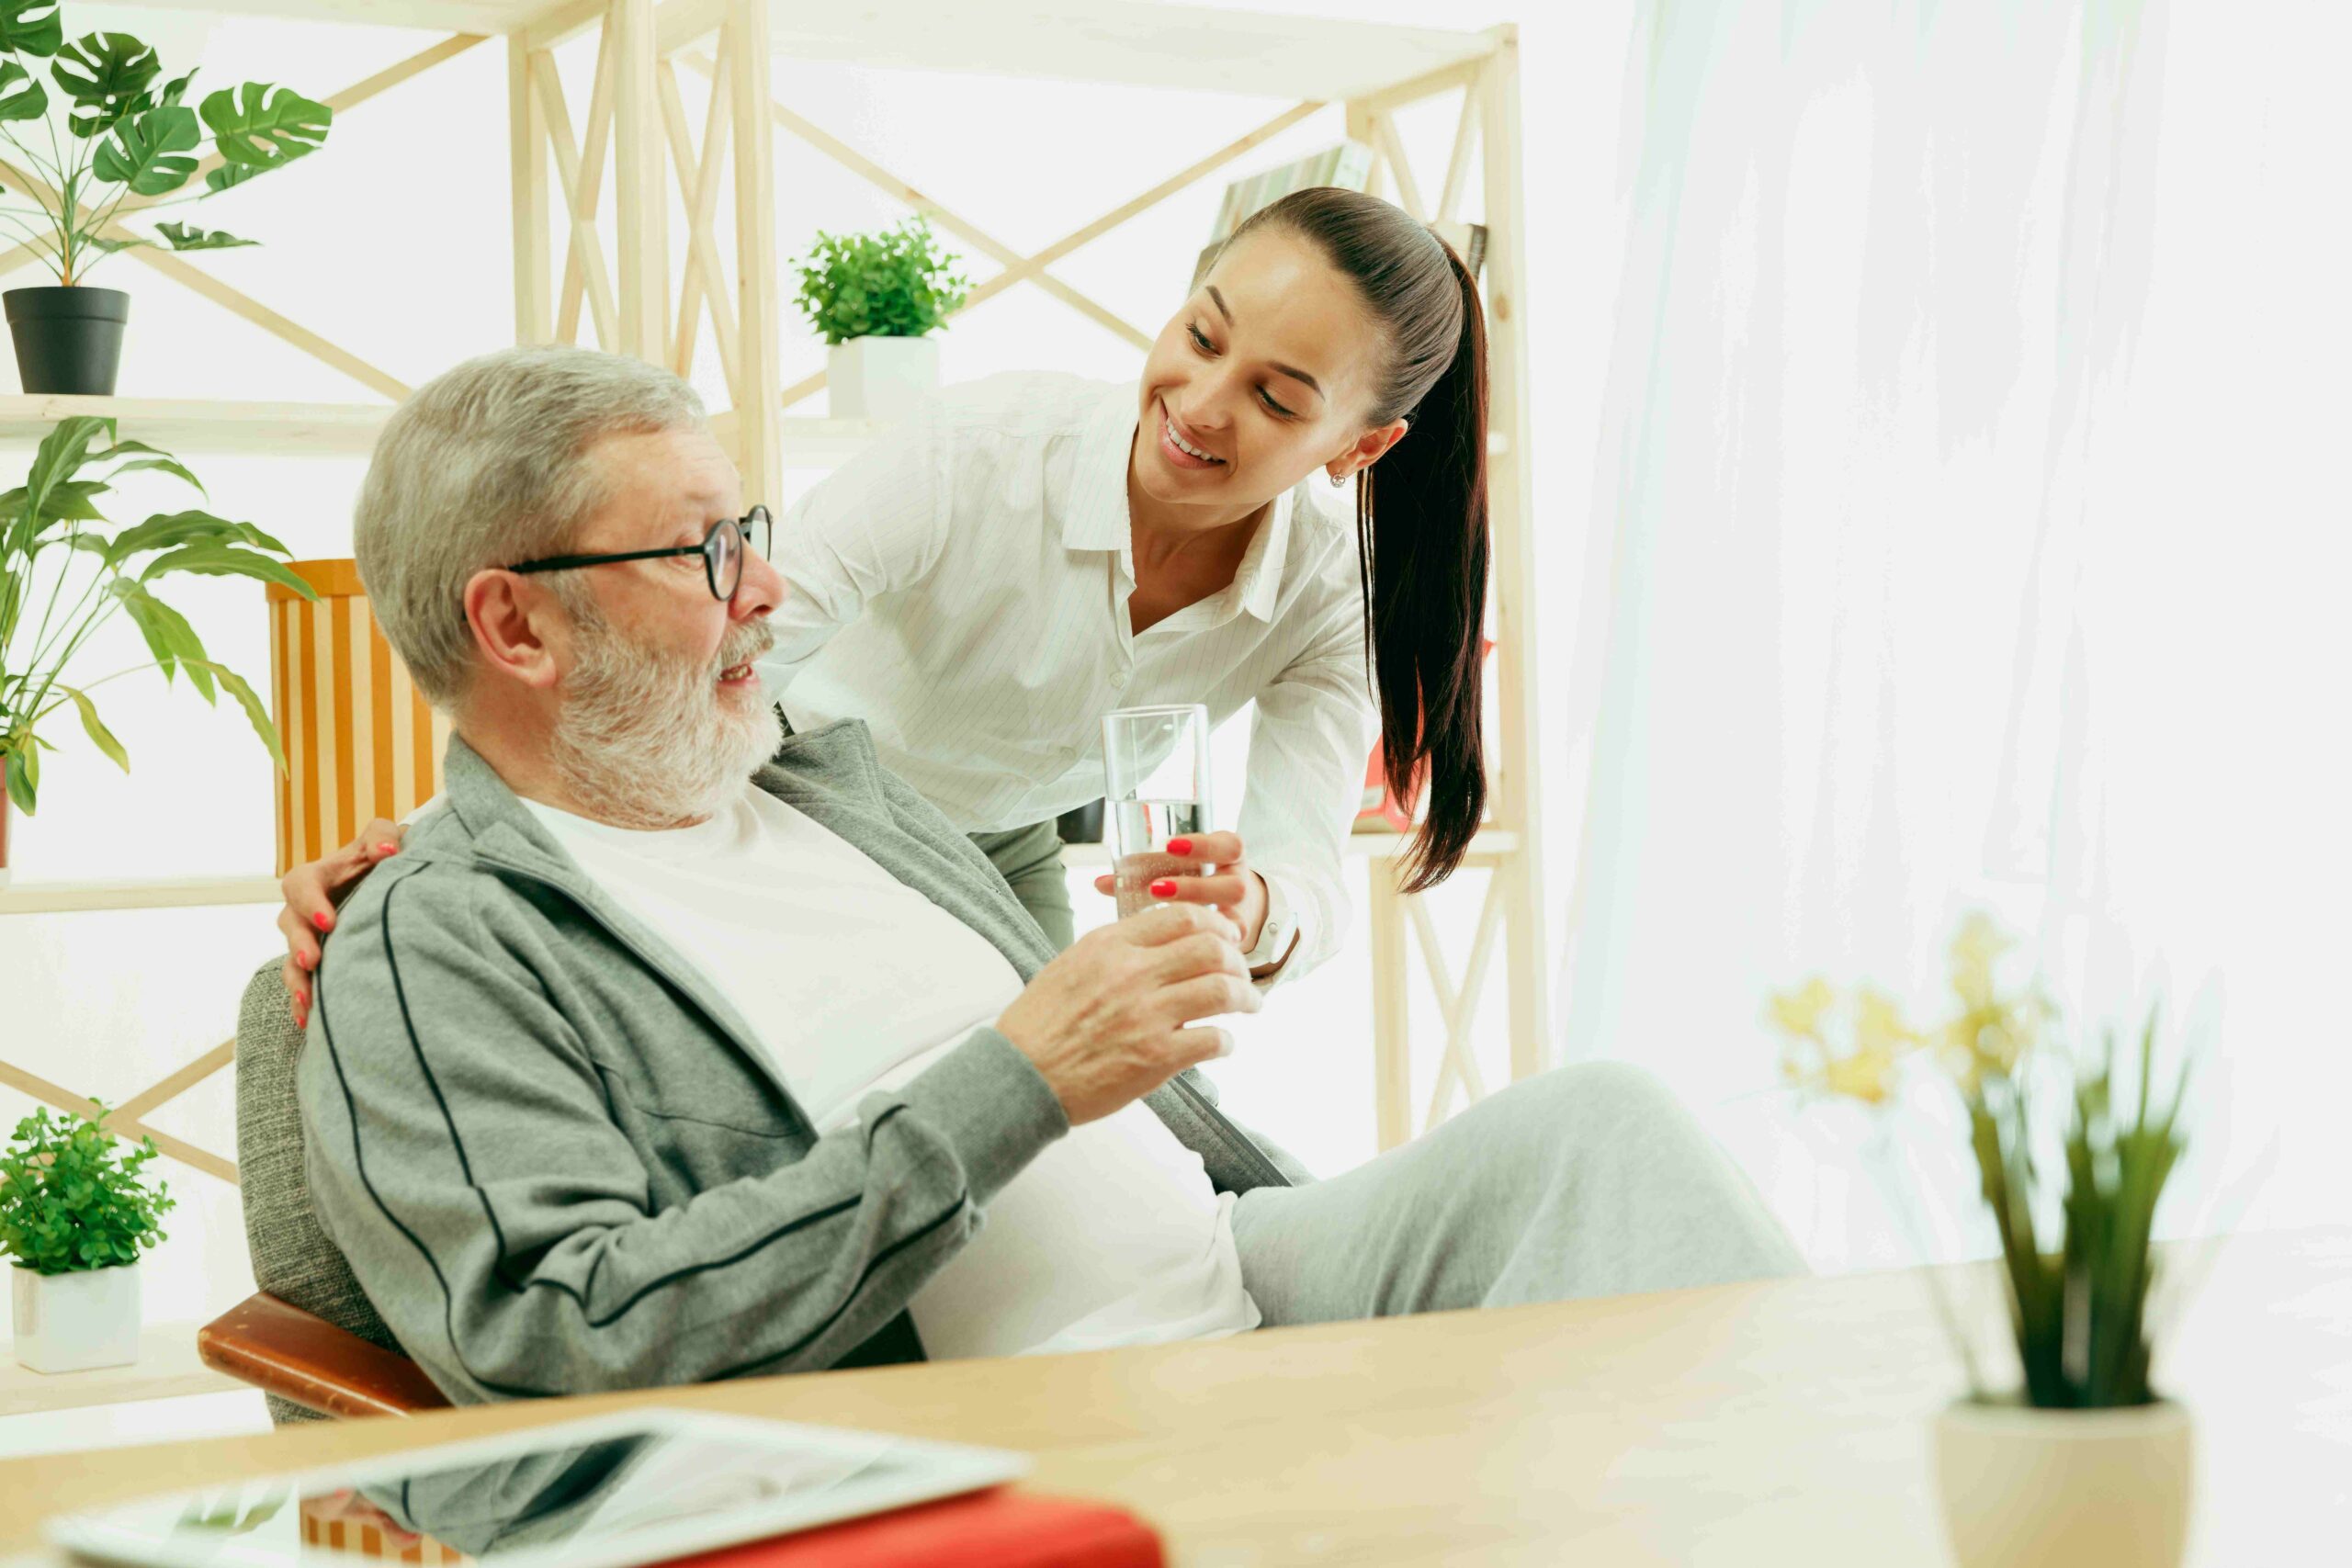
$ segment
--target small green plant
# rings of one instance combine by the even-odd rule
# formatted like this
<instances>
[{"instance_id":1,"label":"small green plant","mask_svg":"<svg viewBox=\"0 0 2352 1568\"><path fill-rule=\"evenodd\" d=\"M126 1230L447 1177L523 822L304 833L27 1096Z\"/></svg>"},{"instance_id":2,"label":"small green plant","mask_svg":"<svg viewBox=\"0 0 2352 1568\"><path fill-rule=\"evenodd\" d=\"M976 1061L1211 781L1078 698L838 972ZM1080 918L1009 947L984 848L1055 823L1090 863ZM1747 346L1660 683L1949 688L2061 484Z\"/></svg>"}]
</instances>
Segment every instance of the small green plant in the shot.
<instances>
[{"instance_id":1,"label":"small green plant","mask_svg":"<svg viewBox=\"0 0 2352 1568\"><path fill-rule=\"evenodd\" d=\"M1855 1100L1880 1112L1893 1106L1915 1066L1956 1091L1964 1109L1980 1190L1998 1235L2008 1314L2028 1405L2056 1410L2151 1404L2147 1303L2159 1267L2152 1250L2153 1219L2164 1189L2186 1148L2179 1123L2188 1066L2157 1094L2157 1015L2152 1008L2133 1052L2121 1052L2110 1029L2087 1061L2072 1061L2055 1038L2055 1010L2036 983L2006 989L1996 982L1996 964L2011 942L1981 913L1965 919L1950 950L1950 984L1959 1005L1949 1020L1928 1030L1914 1029L1892 997L1865 986L1845 999L1821 977L1771 1000L1769 1016L1786 1039L1781 1066L1788 1080L1813 1094ZM1975 1400L1995 1399L1932 1271L1939 1309L1960 1351Z\"/></svg>"},{"instance_id":2,"label":"small green plant","mask_svg":"<svg viewBox=\"0 0 2352 1568\"><path fill-rule=\"evenodd\" d=\"M926 220L917 216L880 233L837 236L820 231L808 257L798 263L801 282L796 301L830 346L863 336L922 337L964 304L970 280L949 270L952 257L940 249Z\"/></svg>"},{"instance_id":3,"label":"small green plant","mask_svg":"<svg viewBox=\"0 0 2352 1568\"><path fill-rule=\"evenodd\" d=\"M110 536L88 525L107 524L95 503L117 477L135 469L162 470L202 491L195 476L170 455L136 441L117 441L112 419L78 416L61 421L39 446L23 485L0 495L0 761L8 798L28 816L36 810L42 750L55 748L37 732L42 722L70 702L98 750L128 773L128 753L101 720L88 692L123 675L157 668L168 682L182 671L209 705L218 685L232 694L281 772L286 768L279 739L261 702L245 681L210 657L187 620L156 595L157 581L171 574L236 575L281 584L312 600L316 592L278 560L287 547L253 525L193 509L156 514ZM62 679L90 637L118 612L127 615L141 634L153 660L75 686ZM82 478L85 468L114 464L96 477Z\"/></svg>"},{"instance_id":4,"label":"small green plant","mask_svg":"<svg viewBox=\"0 0 2352 1568\"><path fill-rule=\"evenodd\" d=\"M94 32L68 42L57 0L0 0L0 131L17 161L0 161L0 187L34 204L35 213L0 207L0 220L13 223L62 286L79 285L97 260L132 246L156 246L180 252L246 246L258 242L176 221L157 222L153 239L115 226L129 197L141 214L200 200L285 166L322 145L334 118L330 107L274 85L250 82L215 91L192 108L183 103L195 71L165 80L154 49L126 32ZM168 201L157 200L190 185L208 152L220 159L193 193ZM65 102L62 136L40 72L45 70ZM28 144L39 121L46 152Z\"/></svg>"},{"instance_id":5,"label":"small green plant","mask_svg":"<svg viewBox=\"0 0 2352 1568\"><path fill-rule=\"evenodd\" d=\"M100 1125L107 1108L93 1100L97 1114L52 1117L45 1107L17 1122L8 1151L0 1157L0 1251L39 1274L51 1275L122 1266L137 1261L141 1250L165 1239L157 1217L176 1205L164 1182L148 1190L141 1171L158 1153L149 1138L125 1154L123 1142Z\"/></svg>"}]
</instances>

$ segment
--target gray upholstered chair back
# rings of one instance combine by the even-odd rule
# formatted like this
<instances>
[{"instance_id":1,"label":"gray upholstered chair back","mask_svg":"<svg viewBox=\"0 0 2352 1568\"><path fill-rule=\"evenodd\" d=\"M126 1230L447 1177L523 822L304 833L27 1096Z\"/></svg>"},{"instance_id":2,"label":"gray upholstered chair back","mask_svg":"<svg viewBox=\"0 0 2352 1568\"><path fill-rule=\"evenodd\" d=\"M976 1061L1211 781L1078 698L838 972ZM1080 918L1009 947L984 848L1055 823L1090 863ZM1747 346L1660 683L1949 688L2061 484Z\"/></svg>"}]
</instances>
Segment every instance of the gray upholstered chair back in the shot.
<instances>
[{"instance_id":1,"label":"gray upholstered chair back","mask_svg":"<svg viewBox=\"0 0 2352 1568\"><path fill-rule=\"evenodd\" d=\"M401 1349L362 1292L338 1248L324 1235L313 1213L307 1188L304 1136L296 1100L295 1071L305 1036L295 1023L276 958L255 972L244 991L240 1010L235 1059L237 1141L242 1202L254 1275L260 1289L383 1348ZM272 1396L269 1408L277 1423L324 1418Z\"/></svg>"}]
</instances>

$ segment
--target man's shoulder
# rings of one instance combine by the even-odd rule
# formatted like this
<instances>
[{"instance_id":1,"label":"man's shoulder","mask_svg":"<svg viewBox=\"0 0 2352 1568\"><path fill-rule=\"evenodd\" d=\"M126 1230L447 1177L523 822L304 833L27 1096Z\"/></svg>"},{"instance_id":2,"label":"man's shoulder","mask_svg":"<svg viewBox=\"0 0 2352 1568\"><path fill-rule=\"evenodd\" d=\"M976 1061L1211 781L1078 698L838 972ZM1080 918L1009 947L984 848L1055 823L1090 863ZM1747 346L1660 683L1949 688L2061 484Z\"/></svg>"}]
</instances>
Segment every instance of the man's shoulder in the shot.
<instances>
[{"instance_id":1,"label":"man's shoulder","mask_svg":"<svg viewBox=\"0 0 2352 1568\"><path fill-rule=\"evenodd\" d=\"M407 948L413 937L430 936L430 950L469 953L484 915L514 896L499 871L479 859L470 843L458 835L431 833L421 824L405 837L399 852L365 876L337 911L332 939L324 944L322 963L331 976L390 962L395 940Z\"/></svg>"}]
</instances>

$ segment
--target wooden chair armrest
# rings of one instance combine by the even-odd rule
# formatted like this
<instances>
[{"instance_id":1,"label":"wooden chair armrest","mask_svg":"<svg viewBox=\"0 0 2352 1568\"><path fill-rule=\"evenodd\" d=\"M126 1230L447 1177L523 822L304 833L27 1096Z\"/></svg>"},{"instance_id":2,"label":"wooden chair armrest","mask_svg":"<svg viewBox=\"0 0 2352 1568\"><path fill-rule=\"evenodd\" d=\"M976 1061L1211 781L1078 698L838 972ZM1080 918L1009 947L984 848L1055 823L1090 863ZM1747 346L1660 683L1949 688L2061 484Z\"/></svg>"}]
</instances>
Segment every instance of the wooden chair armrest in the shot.
<instances>
[{"instance_id":1,"label":"wooden chair armrest","mask_svg":"<svg viewBox=\"0 0 2352 1568\"><path fill-rule=\"evenodd\" d=\"M335 1417L407 1415L447 1406L448 1402L413 1360L372 1344L269 1293L259 1292L198 1331L198 1356L206 1365L307 1409Z\"/></svg>"}]
</instances>

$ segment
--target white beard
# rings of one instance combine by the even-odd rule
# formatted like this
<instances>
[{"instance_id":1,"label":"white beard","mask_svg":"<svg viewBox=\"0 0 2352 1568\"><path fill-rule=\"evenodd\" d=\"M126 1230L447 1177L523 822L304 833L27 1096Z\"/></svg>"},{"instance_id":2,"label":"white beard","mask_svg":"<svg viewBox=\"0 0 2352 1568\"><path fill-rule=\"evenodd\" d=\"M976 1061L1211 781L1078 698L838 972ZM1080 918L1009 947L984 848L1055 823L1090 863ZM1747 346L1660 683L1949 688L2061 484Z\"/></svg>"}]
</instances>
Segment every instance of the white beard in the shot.
<instances>
[{"instance_id":1,"label":"white beard","mask_svg":"<svg viewBox=\"0 0 2352 1568\"><path fill-rule=\"evenodd\" d=\"M615 634L600 615L574 613L580 630L581 660L567 678L551 742L551 761L572 798L600 820L639 830L674 828L707 818L740 793L753 772L775 754L783 738L777 716L754 686L749 694L724 694L717 684L718 671L758 657L773 647L773 636L763 624L730 629L715 660L689 660L645 649Z\"/></svg>"}]
</instances>

